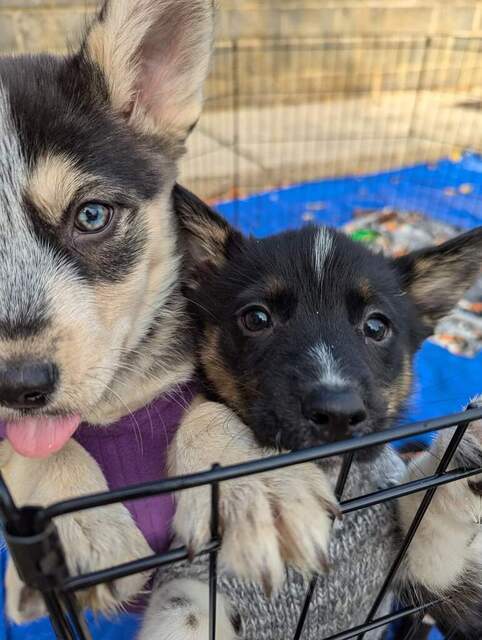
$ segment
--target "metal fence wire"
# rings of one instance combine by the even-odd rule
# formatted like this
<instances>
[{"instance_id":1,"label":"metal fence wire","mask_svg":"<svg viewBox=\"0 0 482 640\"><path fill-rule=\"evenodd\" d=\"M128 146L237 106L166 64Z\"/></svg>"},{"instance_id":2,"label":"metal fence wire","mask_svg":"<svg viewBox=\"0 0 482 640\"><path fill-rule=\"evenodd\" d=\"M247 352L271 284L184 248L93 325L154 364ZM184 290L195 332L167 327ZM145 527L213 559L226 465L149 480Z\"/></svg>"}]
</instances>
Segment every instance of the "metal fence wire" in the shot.
<instances>
[{"instance_id":1,"label":"metal fence wire","mask_svg":"<svg viewBox=\"0 0 482 640\"><path fill-rule=\"evenodd\" d=\"M327 37L321 39L248 41L235 40L218 45L208 88L205 112L189 144L188 155L182 166L182 181L202 198L238 197L263 189L319 178L382 170L415 162L429 162L457 150L482 151L482 93L481 38L448 36ZM343 515L418 492L426 492L383 586L361 626L345 630L323 640L362 639L368 631L429 610L436 602L426 602L377 618L378 608L390 588L438 486L482 473L482 468L447 470L470 420L482 419L482 409L470 408L462 413L393 429L352 440L229 467L215 467L206 472L69 500L44 508L18 508L0 474L0 520L9 549L23 582L43 595L56 636L63 640L88 640L91 636L75 593L93 586L188 559L187 548L179 548L85 575L70 576L55 524L57 518L82 510L210 485L212 493L212 540L201 553L210 557L210 640L216 640L216 602L217 554L221 544L218 528L219 485L227 480L336 456L344 457L336 491ZM362 449L454 426L458 427L434 475L349 500L342 499L354 454ZM303 639L303 630L316 584L315 576L307 591L293 640Z\"/></svg>"},{"instance_id":2,"label":"metal fence wire","mask_svg":"<svg viewBox=\"0 0 482 640\"><path fill-rule=\"evenodd\" d=\"M482 40L481 36L405 34L345 36L327 33L321 38L239 38L218 43L207 87L204 111L196 129L188 142L188 154L181 164L181 182L202 198L216 200L241 197L265 190L327 178L373 173L418 163L430 163L467 149L482 154ZM427 203L431 203L430 181L427 177ZM457 180L457 167L452 167L453 179ZM254 208L253 217L263 213Z\"/></svg>"},{"instance_id":3,"label":"metal fence wire","mask_svg":"<svg viewBox=\"0 0 482 640\"><path fill-rule=\"evenodd\" d=\"M112 504L180 491L203 485L210 485L212 494L212 512L211 541L198 555L210 555L210 625L209 640L216 640L216 602L217 554L221 544L218 528L219 485L227 480L283 468L301 463L344 456L336 488L336 495L340 501L342 514L346 514L418 492L425 492L424 496L383 584L363 624L355 628L350 628L322 640L347 640L351 638L363 639L366 633L400 619L427 611L441 601L423 602L382 617L376 617L379 607L390 588L410 545L439 486L482 473L482 467L447 470L470 422L482 418L482 408L469 407L465 412L400 427L358 438L227 467L214 466L211 470L195 474L64 501L45 508L30 507L17 508L3 479L0 475L0 518L6 541L20 576L28 586L41 592L46 604L56 636L62 640L89 640L91 635L76 598L77 591L124 577L188 559L188 550L183 547L84 575L70 576L66 564L65 553L57 533L55 520L67 514ZM434 474L428 477L343 501L343 492L355 453L364 449L455 426L454 434ZM307 591L305 602L301 608L297 627L293 640L302 639L304 626L317 579L315 575Z\"/></svg>"}]
</instances>

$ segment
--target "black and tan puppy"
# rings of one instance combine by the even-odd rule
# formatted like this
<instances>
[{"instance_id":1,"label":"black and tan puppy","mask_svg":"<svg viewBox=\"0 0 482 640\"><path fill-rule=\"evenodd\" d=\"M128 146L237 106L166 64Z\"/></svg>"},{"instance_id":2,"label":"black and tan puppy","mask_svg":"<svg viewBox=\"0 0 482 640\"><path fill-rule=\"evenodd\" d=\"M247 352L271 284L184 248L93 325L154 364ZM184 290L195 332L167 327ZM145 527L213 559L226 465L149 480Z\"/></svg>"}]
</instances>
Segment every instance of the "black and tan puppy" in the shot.
<instances>
[{"instance_id":1,"label":"black and tan puppy","mask_svg":"<svg viewBox=\"0 0 482 640\"><path fill-rule=\"evenodd\" d=\"M482 227L439 246L425 249L395 260L378 255L333 229L313 226L260 240L245 237L186 190L176 187L174 201L184 239L186 258L185 291L198 336L198 371L204 392L186 418L176 443L178 448L206 448L212 460L216 455L234 462L276 451L294 450L388 429L401 414L411 389L413 356L425 338L431 335L438 320L448 313L479 274L482 258ZM398 512L367 510L343 525L331 549L332 571L316 592L304 638L316 640L361 623L375 599L399 541L398 528L407 529L419 503L420 494L401 501ZM480 593L480 496L466 481L440 489L409 551L404 574L407 584L421 592L455 596L458 608L478 612L473 593ZM297 612L302 611L304 592L302 577L290 573L274 601L229 577L220 581L220 627L222 640L234 638L282 640L293 637ZM183 568L194 579L165 583L151 604L143 638L197 640L207 634L207 588L201 567ZM270 572L275 541L265 535L263 526L270 517L284 521L277 507L271 508L238 483L235 490L222 485L221 494L231 497L226 511L221 508L221 524L238 512L237 533L228 532L230 557L220 556L240 576L256 555L265 555L264 587L281 586L283 575ZM433 473L447 442L447 434L439 435L428 454L407 470L391 448L381 447L356 461L350 490L355 496L384 486L388 479L399 481ZM192 513L176 517L177 526L196 547L209 540L209 493L199 488ZM286 545L293 557L305 554L313 523L328 536L329 524L306 509L307 497L300 498L299 529ZM480 424L473 424L455 463L480 465L482 438ZM326 478L334 475L333 463L319 470L319 491L328 507L331 493ZM287 470L284 495L289 499L297 489ZM233 604L241 622L241 632L230 622ZM162 605L174 592L178 608ZM189 492L178 497L181 507ZM185 470L174 463L175 471Z\"/></svg>"},{"instance_id":2,"label":"black and tan puppy","mask_svg":"<svg viewBox=\"0 0 482 640\"><path fill-rule=\"evenodd\" d=\"M289 451L389 428L402 411L411 389L412 359L424 339L431 335L437 322L453 308L481 270L482 258L482 228L476 229L440 246L419 251L394 261L373 253L341 232L325 227L309 227L260 240L243 236L179 186L177 203L190 252L188 259L191 263L186 289L200 337L198 344L199 370L207 397L226 403L251 427L260 445Z\"/></svg>"}]
</instances>

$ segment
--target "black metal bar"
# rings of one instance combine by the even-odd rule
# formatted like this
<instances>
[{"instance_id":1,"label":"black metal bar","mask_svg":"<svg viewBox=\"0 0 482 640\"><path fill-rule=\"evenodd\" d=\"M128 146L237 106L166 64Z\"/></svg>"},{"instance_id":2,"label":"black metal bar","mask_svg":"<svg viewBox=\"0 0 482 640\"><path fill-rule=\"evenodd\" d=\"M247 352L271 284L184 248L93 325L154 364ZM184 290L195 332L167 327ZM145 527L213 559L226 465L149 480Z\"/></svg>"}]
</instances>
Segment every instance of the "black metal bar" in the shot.
<instances>
[{"instance_id":1,"label":"black metal bar","mask_svg":"<svg viewBox=\"0 0 482 640\"><path fill-rule=\"evenodd\" d=\"M429 507L437 489L437 485L428 489L420 504L409 529L378 595L366 619L366 625L372 622L385 596L390 588L397 573L405 557L409 547ZM457 428L436 470L435 476L441 475L446 471L469 425L470 421L463 421ZM364 631L358 636L358 640L363 640L366 632Z\"/></svg>"},{"instance_id":2,"label":"black metal bar","mask_svg":"<svg viewBox=\"0 0 482 640\"><path fill-rule=\"evenodd\" d=\"M376 619L369 623L367 623L333 635L323 640L350 640L361 633L364 634L375 629L392 623L404 618L428 609L443 602L443 599L439 599L429 603L413 607L409 607L392 614L387 615Z\"/></svg>"},{"instance_id":3,"label":"black metal bar","mask_svg":"<svg viewBox=\"0 0 482 640\"><path fill-rule=\"evenodd\" d=\"M416 117L417 117L421 94L424 87L423 85L426 74L428 55L431 48L432 40L431 36L427 36L425 39L424 50L417 82L416 92L411 114L407 136L407 140L412 140L414 133L414 126Z\"/></svg>"},{"instance_id":4,"label":"black metal bar","mask_svg":"<svg viewBox=\"0 0 482 640\"><path fill-rule=\"evenodd\" d=\"M77 640L75 633L70 624L69 619L64 610L60 602L58 595L54 592L44 592L42 595L48 611L52 627L58 640Z\"/></svg>"},{"instance_id":5,"label":"black metal bar","mask_svg":"<svg viewBox=\"0 0 482 640\"><path fill-rule=\"evenodd\" d=\"M451 483L462 479L466 479L482 473L482 467L468 470L462 469L447 472L439 476L431 476L372 493L367 495L342 502L340 508L343 515L365 508L379 504L436 487Z\"/></svg>"},{"instance_id":6,"label":"black metal bar","mask_svg":"<svg viewBox=\"0 0 482 640\"><path fill-rule=\"evenodd\" d=\"M274 470L312 461L324 459L406 438L452 427L458 423L474 421L482 418L482 407L444 417L400 427L354 439L290 453L218 469L125 488L110 492L98 493L61 502L46 508L43 514L49 519L76 511L80 511L124 501L135 500L192 488L212 483Z\"/></svg>"},{"instance_id":7,"label":"black metal bar","mask_svg":"<svg viewBox=\"0 0 482 640\"><path fill-rule=\"evenodd\" d=\"M423 623L424 617L424 613L423 611L416 614L412 614L404 620L405 624L403 628L400 630L403 634L403 640L414 640L414 638L419 637L418 632L424 627ZM427 629L425 640L428 640L431 631Z\"/></svg>"},{"instance_id":8,"label":"black metal bar","mask_svg":"<svg viewBox=\"0 0 482 640\"><path fill-rule=\"evenodd\" d=\"M373 619L398 570L438 486L482 473L482 469L461 469L446 471L469 423L482 417L482 408L472 408L463 413L395 429L382 434L372 434L356 441L351 441L320 447L307 451L297 452L232 467L213 467L210 471L116 492L112 494L99 494L80 499L82 510L105 504L199 486L209 482L212 487L212 518L211 525L212 541L199 555L210 554L210 640L215 640L216 626L216 588L217 570L216 553L219 548L219 482L233 478L276 469L345 453L336 488L336 495L340 501L354 455L357 450L409 436L447 428L460 423L434 475L341 503L341 512L348 513L403 496L422 491L426 492L405 539L364 625L333 636L329 640L347 640L356 636L362 639L367 631L428 608L434 603L411 608L382 618ZM59 593L51 592L43 594L57 637L63 640L90 640L90 633L83 617L78 610L72 592L188 558L187 549L181 548L86 575L66 578L63 582ZM10 524L18 511L0 473L0 517ZM44 519L73 511L76 500L61 503L43 511ZM299 623L299 633L295 639L300 637L316 585L316 577L309 588Z\"/></svg>"},{"instance_id":9,"label":"black metal bar","mask_svg":"<svg viewBox=\"0 0 482 640\"><path fill-rule=\"evenodd\" d=\"M4 528L8 522L11 529L16 531L20 531L21 525L21 518L19 510L16 505L12 495L6 483L2 473L0 472L0 521Z\"/></svg>"},{"instance_id":10,"label":"black metal bar","mask_svg":"<svg viewBox=\"0 0 482 640\"><path fill-rule=\"evenodd\" d=\"M235 38L232 44L232 61L233 87L233 93L232 97L233 103L233 168L232 184L234 201L234 222L237 227L239 224L239 206L241 173L240 168L240 148L239 150L241 132L240 123L240 75L239 60L240 52L238 42Z\"/></svg>"},{"instance_id":11,"label":"black metal bar","mask_svg":"<svg viewBox=\"0 0 482 640\"><path fill-rule=\"evenodd\" d=\"M304 627L311 603L314 594L318 583L318 575L315 574L311 580L305 598L293 640L300 640ZM338 501L341 500L343 493L354 458L354 452L349 452L344 456L341 468L339 473L335 490L335 496Z\"/></svg>"},{"instance_id":12,"label":"black metal bar","mask_svg":"<svg viewBox=\"0 0 482 640\"><path fill-rule=\"evenodd\" d=\"M35 514L42 510L35 508L28 508L20 509L16 507L14 500L1 472L0 473L0 515L6 541L11 545L17 543L17 553L20 542L26 542L22 553L27 554L33 564L33 569L26 563L22 566L32 580L37 579L40 565L36 563L35 554L39 552L38 546L43 539L46 551L56 549L55 545L60 543L55 530L55 524L44 519L45 530L36 529L36 521ZM65 595L49 588L39 590L44 601L55 636L61 640L90 640L90 635L83 635L81 623L76 615L69 616L69 603L65 600ZM15 561L16 557L11 548L11 560ZM64 560L61 552L56 562ZM56 564L55 569L59 570L62 565ZM52 569L53 556L50 563L50 568ZM38 561L43 560L39 554ZM41 538L44 533L45 538Z\"/></svg>"},{"instance_id":13,"label":"black metal bar","mask_svg":"<svg viewBox=\"0 0 482 640\"><path fill-rule=\"evenodd\" d=\"M16 511L16 506L14 502L13 498L6 484L2 473L0 471L0 517L5 521L11 518L12 514Z\"/></svg>"},{"instance_id":14,"label":"black metal bar","mask_svg":"<svg viewBox=\"0 0 482 640\"><path fill-rule=\"evenodd\" d=\"M217 548L209 553L209 607L210 611L209 632L209 640L216 640L216 625L217 603ZM219 544L220 540L219 533L219 482L214 482L211 486L211 542ZM213 465L213 470L221 468L219 464Z\"/></svg>"},{"instance_id":15,"label":"black metal bar","mask_svg":"<svg viewBox=\"0 0 482 640\"><path fill-rule=\"evenodd\" d=\"M75 595L71 593L63 591L60 595L62 601L69 616L70 621L78 640L92 640L92 638L83 614L80 610Z\"/></svg>"},{"instance_id":16,"label":"black metal bar","mask_svg":"<svg viewBox=\"0 0 482 640\"><path fill-rule=\"evenodd\" d=\"M75 591L91 587L106 581L110 581L140 572L149 570L172 563L188 559L189 555L185 547L181 547L162 554L157 554L107 569L76 577L68 578L62 586L69 591ZM432 476L426 479L418 480L374 493L367 496L353 499L341 503L340 508L341 512L345 514L384 502L411 494L427 490L434 486L438 486L474 476L482 473L482 468L471 470L459 470L447 472L440 477ZM204 556L214 549L219 549L219 543L212 543L199 553Z\"/></svg>"},{"instance_id":17,"label":"black metal bar","mask_svg":"<svg viewBox=\"0 0 482 640\"><path fill-rule=\"evenodd\" d=\"M111 582L115 580L170 564L190 559L191 556L186 548L182 547L162 554L155 554L151 556L87 574L67 578L61 586L62 590L69 592L73 592L89 588L105 582ZM211 543L196 555L201 556L209 554L210 552L219 548L219 543Z\"/></svg>"},{"instance_id":18,"label":"black metal bar","mask_svg":"<svg viewBox=\"0 0 482 640\"><path fill-rule=\"evenodd\" d=\"M341 41L339 37L328 34L324 36L323 41L309 36L299 36L294 40L288 37L276 38L265 36L256 37L256 42L246 38L237 38L236 41L241 52L263 49L263 51L303 51L312 48L315 41L318 49L323 50L343 49L352 48L355 42L362 44L369 38L373 48L391 49L399 47L401 43L405 43L422 46L427 36L422 35L410 34L404 36L395 32L383 36L374 32L365 32L361 35L345 35ZM231 48L230 44L221 43L216 46L217 52ZM459 38L465 40L478 40L480 36L464 35ZM443 37L444 33L439 35Z\"/></svg>"},{"instance_id":19,"label":"black metal bar","mask_svg":"<svg viewBox=\"0 0 482 640\"><path fill-rule=\"evenodd\" d=\"M340 502L342 498L348 477L350 471L353 463L354 457L354 452L352 451L345 455L343 461L341 469L338 477L337 482L335 489L335 496L338 502Z\"/></svg>"},{"instance_id":20,"label":"black metal bar","mask_svg":"<svg viewBox=\"0 0 482 640\"><path fill-rule=\"evenodd\" d=\"M317 587L318 580L318 576L314 575L310 582L305 598L301 612L298 621L293 640L300 640L302 635L313 596Z\"/></svg>"}]
</instances>

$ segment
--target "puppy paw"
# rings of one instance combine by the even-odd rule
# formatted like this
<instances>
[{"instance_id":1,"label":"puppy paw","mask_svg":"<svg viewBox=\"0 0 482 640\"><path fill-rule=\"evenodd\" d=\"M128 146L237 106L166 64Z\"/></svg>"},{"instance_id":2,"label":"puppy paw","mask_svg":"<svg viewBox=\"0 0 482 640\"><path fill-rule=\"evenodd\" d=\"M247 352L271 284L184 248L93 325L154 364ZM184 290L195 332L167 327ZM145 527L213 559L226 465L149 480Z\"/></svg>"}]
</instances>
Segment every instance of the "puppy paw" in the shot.
<instances>
[{"instance_id":1,"label":"puppy paw","mask_svg":"<svg viewBox=\"0 0 482 640\"><path fill-rule=\"evenodd\" d=\"M460 450L456 455L455 461L458 465L476 468L482 466L482 418L469 424L464 438L460 446ZM467 482L469 491L467 498L474 523L479 526L482 522L482 473L470 478ZM482 408L482 396L479 396L470 403L472 407Z\"/></svg>"},{"instance_id":2,"label":"puppy paw","mask_svg":"<svg viewBox=\"0 0 482 640\"><path fill-rule=\"evenodd\" d=\"M150 555L152 551L126 509L123 505L116 504L111 506L73 514L59 518L56 522L58 530L64 549L70 575L85 574ZM144 573L120 579L112 583L100 585L77 593L78 600L83 608L106 613L118 610L122 604L135 599L148 579L148 575ZM8 616L17 623L22 623L36 619L46 614L46 609L41 594L22 583L12 562L9 561L6 577L6 603Z\"/></svg>"},{"instance_id":3,"label":"puppy paw","mask_svg":"<svg viewBox=\"0 0 482 640\"><path fill-rule=\"evenodd\" d=\"M313 464L306 464L301 466L284 469L280 474L273 474L267 477L272 492L271 503L274 510L276 524L283 560L307 576L317 572L325 573L328 568L328 548L333 521L341 516L332 488L320 468Z\"/></svg>"},{"instance_id":4,"label":"puppy paw","mask_svg":"<svg viewBox=\"0 0 482 640\"><path fill-rule=\"evenodd\" d=\"M138 640L206 640L209 636L209 590L206 584L190 579L172 580L153 593L147 610L144 617L143 624ZM238 639L239 622L231 607L222 595L217 594L216 637L225 640L234 640Z\"/></svg>"},{"instance_id":5,"label":"puppy paw","mask_svg":"<svg viewBox=\"0 0 482 640\"><path fill-rule=\"evenodd\" d=\"M267 594L280 588L285 576L285 563L307 575L326 571L328 545L332 522L338 511L332 490L322 471L313 464L304 464L270 473L242 478L221 483L219 511L222 540L220 559L223 566L238 577L259 584ZM211 493L209 488L201 487L183 492L179 495L174 525L175 531L193 554L201 550L210 540Z\"/></svg>"},{"instance_id":6,"label":"puppy paw","mask_svg":"<svg viewBox=\"0 0 482 640\"><path fill-rule=\"evenodd\" d=\"M471 477L446 484L438 488L429 510L430 515L439 514L442 521L443 514L450 514L451 520L463 526L470 525L476 534L480 529L480 525L482 521L482 473ZM469 424L449 466L449 470L460 469L474 469L482 466L482 418ZM432 444L429 451L421 455L410 465L407 480L419 479L433 474L436 469L455 433L455 427L439 432ZM420 498L416 496L403 499L400 504L419 504ZM482 396L471 403L473 407L482 406Z\"/></svg>"},{"instance_id":7,"label":"puppy paw","mask_svg":"<svg viewBox=\"0 0 482 640\"><path fill-rule=\"evenodd\" d=\"M30 621L38 619L47 615L47 610L42 597L39 592L29 587L22 582L19 577L13 562L9 559L5 577L6 595L6 608L7 616L17 624L21 624Z\"/></svg>"}]
</instances>

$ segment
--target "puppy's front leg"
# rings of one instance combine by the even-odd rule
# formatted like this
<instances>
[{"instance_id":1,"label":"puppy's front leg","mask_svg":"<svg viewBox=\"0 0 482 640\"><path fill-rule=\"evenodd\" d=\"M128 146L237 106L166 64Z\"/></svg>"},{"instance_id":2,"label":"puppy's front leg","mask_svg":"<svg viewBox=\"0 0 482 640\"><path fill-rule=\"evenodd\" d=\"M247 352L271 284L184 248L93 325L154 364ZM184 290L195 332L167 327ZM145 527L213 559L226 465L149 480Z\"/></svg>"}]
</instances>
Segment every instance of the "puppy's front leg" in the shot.
<instances>
[{"instance_id":1,"label":"puppy's front leg","mask_svg":"<svg viewBox=\"0 0 482 640\"><path fill-rule=\"evenodd\" d=\"M207 640L209 636L209 589L207 584L191 579L175 579L154 591L147 610L144 617L143 624L138 640ZM222 640L235 640L238 636L235 628L236 624L230 607L224 596L218 593L216 605L216 636Z\"/></svg>"},{"instance_id":2,"label":"puppy's front leg","mask_svg":"<svg viewBox=\"0 0 482 640\"><path fill-rule=\"evenodd\" d=\"M220 520L223 539L220 555L221 563L240 577L257 582L268 592L279 587L284 578L284 564L288 563L307 574L325 570L327 549L333 516L337 510L332 490L322 471L314 464L304 464L268 473L245 477L220 483ZM208 469L216 462L226 466L276 454L276 452L261 449L255 441L252 433L233 412L223 405L198 398L189 411L179 429L170 453L170 470L173 475L186 474ZM201 487L179 493L174 528L181 540L194 552L199 551L210 539L210 487Z\"/></svg>"},{"instance_id":3,"label":"puppy's front leg","mask_svg":"<svg viewBox=\"0 0 482 640\"><path fill-rule=\"evenodd\" d=\"M471 617L478 629L474 637L481 638L482 631L482 475L468 481L462 480L439 487L409 549L406 560L404 577L415 593L425 594L424 598L447 597L449 602L438 610L437 616L452 623L457 612L467 622ZM482 420L470 425L451 464L451 468L475 468L482 465ZM407 481L418 479L434 473L454 432L450 430L439 434L429 451L414 460L407 470ZM402 530L407 531L424 495L419 493L399 500L399 511ZM466 638L472 637L467 631Z\"/></svg>"},{"instance_id":4,"label":"puppy's front leg","mask_svg":"<svg viewBox=\"0 0 482 640\"><path fill-rule=\"evenodd\" d=\"M4 476L18 506L28 505L45 506L65 499L109 489L104 477L95 460L75 441L71 440L60 452L46 459L38 460L24 458L12 451L9 444L5 442L0 445L0 459ZM69 570L72 575L94 571L138 558L153 553L125 507L121 503L110 506L81 512L58 518L56 523L64 548ZM87 608L104 612L111 611L139 593L147 578L146 574L120 579L111 585L100 585L79 594L80 602ZM20 580L13 563L9 562L6 579L7 599L7 613L15 622L23 622L40 617L46 613L41 596L24 585Z\"/></svg>"}]
</instances>

